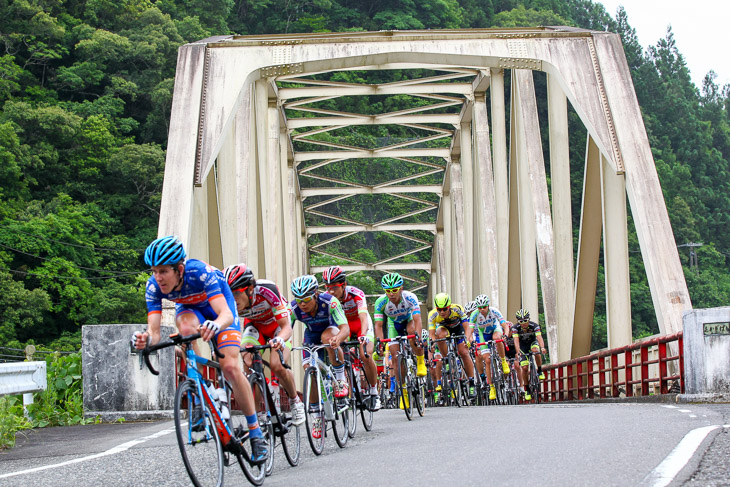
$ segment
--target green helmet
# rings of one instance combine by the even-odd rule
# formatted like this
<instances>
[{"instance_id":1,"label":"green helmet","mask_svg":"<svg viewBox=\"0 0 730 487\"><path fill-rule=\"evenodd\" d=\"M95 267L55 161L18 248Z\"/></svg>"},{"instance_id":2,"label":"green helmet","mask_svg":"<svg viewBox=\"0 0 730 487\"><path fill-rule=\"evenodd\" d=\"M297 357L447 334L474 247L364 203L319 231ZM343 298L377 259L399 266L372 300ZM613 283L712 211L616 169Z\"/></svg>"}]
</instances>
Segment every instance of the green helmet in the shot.
<instances>
[{"instance_id":1,"label":"green helmet","mask_svg":"<svg viewBox=\"0 0 730 487\"><path fill-rule=\"evenodd\" d=\"M390 289L399 287L403 286L404 281L400 274L395 272L384 275L381 280L381 287L384 289Z\"/></svg>"},{"instance_id":2,"label":"green helmet","mask_svg":"<svg viewBox=\"0 0 730 487\"><path fill-rule=\"evenodd\" d=\"M434 298L434 304L436 308L445 308L451 305L451 299L448 293L438 293Z\"/></svg>"}]
</instances>

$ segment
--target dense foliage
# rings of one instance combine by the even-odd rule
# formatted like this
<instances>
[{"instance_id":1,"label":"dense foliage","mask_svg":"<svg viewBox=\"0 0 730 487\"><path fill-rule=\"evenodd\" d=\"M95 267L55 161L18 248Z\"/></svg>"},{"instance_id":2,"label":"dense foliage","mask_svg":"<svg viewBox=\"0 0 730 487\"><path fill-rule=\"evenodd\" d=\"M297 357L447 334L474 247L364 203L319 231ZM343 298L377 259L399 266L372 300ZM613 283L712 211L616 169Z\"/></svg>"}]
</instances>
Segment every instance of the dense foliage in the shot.
<instances>
[{"instance_id":1,"label":"dense foliage","mask_svg":"<svg viewBox=\"0 0 730 487\"><path fill-rule=\"evenodd\" d=\"M16 346L30 340L42 343L77 343L81 324L144 321L143 285L146 276L140 252L156 233L177 47L211 35L397 29L476 28L499 26L569 25L621 33L665 195L677 243L700 242L698 269L685 270L694 307L726 305L730 294L726 238L730 224L728 162L730 158L730 89L717 86L713 73L708 74L702 87L694 86L671 32L644 53L623 10L613 19L601 6L589 0L251 0L93 0L1 0L0 39L4 48L0 56L0 314L0 343ZM657 330L635 233L631 235L632 300L636 336ZM573 190L579 195L585 132L578 126L572 132L576 183ZM374 261L374 253L363 247L364 236L346 244L359 261ZM370 210L374 219L381 205L350 205L353 217ZM376 286L371 277L362 276L363 286ZM597 310L596 325L606 321L601 309ZM601 344L601 328L596 326L597 347ZM687 266L688 250L679 253ZM397 245L387 239L377 245ZM403 250L387 248L389 255Z\"/></svg>"}]
</instances>

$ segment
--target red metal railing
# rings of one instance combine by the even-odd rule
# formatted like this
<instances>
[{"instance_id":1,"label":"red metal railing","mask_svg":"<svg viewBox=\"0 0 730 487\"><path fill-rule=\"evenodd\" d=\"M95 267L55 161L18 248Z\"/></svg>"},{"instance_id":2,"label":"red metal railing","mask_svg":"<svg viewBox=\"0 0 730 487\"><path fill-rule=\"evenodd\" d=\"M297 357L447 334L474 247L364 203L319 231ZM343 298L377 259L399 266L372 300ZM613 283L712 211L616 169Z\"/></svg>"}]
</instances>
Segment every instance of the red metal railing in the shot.
<instances>
[{"instance_id":1,"label":"red metal railing","mask_svg":"<svg viewBox=\"0 0 730 487\"><path fill-rule=\"evenodd\" d=\"M615 349L602 351L561 363L544 366L543 370L547 376L542 385L542 398L544 402L566 401L600 398L621 397L622 392L627 397L651 395L651 385L660 394L670 393L670 382L679 381L680 391L684 393L684 383L683 334L680 332L672 335L658 336ZM650 360L650 347L657 347L656 353L657 357ZM678 346L667 345L676 341ZM658 371L653 377L649 372Z\"/></svg>"}]
</instances>

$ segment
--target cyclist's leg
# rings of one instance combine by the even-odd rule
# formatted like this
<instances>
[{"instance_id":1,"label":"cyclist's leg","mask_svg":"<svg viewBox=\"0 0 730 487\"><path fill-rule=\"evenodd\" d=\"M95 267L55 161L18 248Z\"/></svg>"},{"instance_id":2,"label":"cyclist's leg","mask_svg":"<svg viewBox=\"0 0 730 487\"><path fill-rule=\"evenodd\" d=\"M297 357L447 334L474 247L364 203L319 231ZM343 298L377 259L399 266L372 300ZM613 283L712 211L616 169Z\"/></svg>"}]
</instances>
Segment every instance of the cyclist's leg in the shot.
<instances>
[{"instance_id":1,"label":"cyclist's leg","mask_svg":"<svg viewBox=\"0 0 730 487\"><path fill-rule=\"evenodd\" d=\"M496 343L496 347L501 361L503 373L506 375L510 372L509 366L506 361L505 354L505 349L504 344L502 340L503 335L500 327L497 327L492 335L494 341L501 340Z\"/></svg>"},{"instance_id":2,"label":"cyclist's leg","mask_svg":"<svg viewBox=\"0 0 730 487\"><path fill-rule=\"evenodd\" d=\"M460 356L462 360L463 365L468 378L473 382L474 376L474 365L468 350L466 346L465 340L463 336L461 336L458 341L457 349Z\"/></svg>"},{"instance_id":3,"label":"cyclist's leg","mask_svg":"<svg viewBox=\"0 0 730 487\"><path fill-rule=\"evenodd\" d=\"M414 354L416 357L417 362L418 376L425 376L427 373L425 366L424 351L422 346L418 345L422 332L422 325L417 325L415 321L411 317L408 321L406 326L407 334L413 334L418 338L413 338L409 340Z\"/></svg>"}]
</instances>

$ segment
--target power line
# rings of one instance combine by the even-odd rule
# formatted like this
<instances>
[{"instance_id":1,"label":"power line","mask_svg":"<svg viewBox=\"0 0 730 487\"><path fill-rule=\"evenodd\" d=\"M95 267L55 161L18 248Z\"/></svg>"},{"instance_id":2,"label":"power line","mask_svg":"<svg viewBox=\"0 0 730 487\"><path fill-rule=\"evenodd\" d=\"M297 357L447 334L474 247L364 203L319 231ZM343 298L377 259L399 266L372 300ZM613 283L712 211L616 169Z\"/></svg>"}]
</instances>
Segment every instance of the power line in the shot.
<instances>
[{"instance_id":1,"label":"power line","mask_svg":"<svg viewBox=\"0 0 730 487\"><path fill-rule=\"evenodd\" d=\"M142 252L146 249L122 249L102 248L91 245L76 244L62 241L39 235L31 233L16 229L12 229L13 232L21 233L26 235L35 237L41 239L46 240L65 245L80 248L86 248L92 250L103 252L127 252L131 251L138 252Z\"/></svg>"},{"instance_id":2,"label":"power line","mask_svg":"<svg viewBox=\"0 0 730 487\"><path fill-rule=\"evenodd\" d=\"M113 271L107 270L87 267L74 264L77 268L85 270L97 272L101 272L114 275L123 275L134 274L136 273ZM47 261L51 261L54 259L36 255L17 249L11 247L4 244L0 243L0 247L28 256Z\"/></svg>"},{"instance_id":3,"label":"power line","mask_svg":"<svg viewBox=\"0 0 730 487\"><path fill-rule=\"evenodd\" d=\"M0 268L0 271L4 271L23 276L32 276L53 279L65 279L90 280L94 280L115 279L120 277L137 275L145 271L120 273L116 275L110 276L85 277L77 276L53 275L36 273L6 268Z\"/></svg>"}]
</instances>

